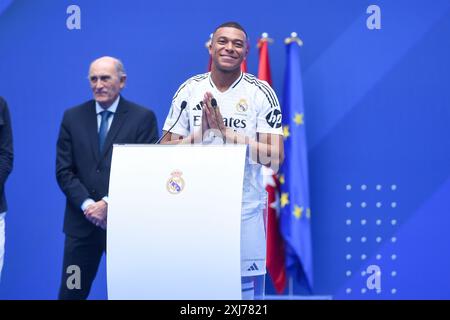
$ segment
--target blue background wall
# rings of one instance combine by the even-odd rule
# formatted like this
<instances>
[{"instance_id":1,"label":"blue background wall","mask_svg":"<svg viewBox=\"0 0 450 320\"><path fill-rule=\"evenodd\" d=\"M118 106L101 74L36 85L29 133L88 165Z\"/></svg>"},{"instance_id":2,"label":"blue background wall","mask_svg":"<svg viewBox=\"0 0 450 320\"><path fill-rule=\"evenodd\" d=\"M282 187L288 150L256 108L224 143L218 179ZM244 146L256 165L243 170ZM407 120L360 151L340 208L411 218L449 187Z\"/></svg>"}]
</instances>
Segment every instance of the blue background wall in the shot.
<instances>
[{"instance_id":1,"label":"blue background wall","mask_svg":"<svg viewBox=\"0 0 450 320\"><path fill-rule=\"evenodd\" d=\"M306 44L301 48L305 102L305 120L308 135L315 276L314 293L328 295L338 299L385 299L450 298L450 195L450 44L450 0L398 0L317 0L240 2L239 6L209 1L191 1L21 0L9 1L1 0L0 8L0 94L8 100L12 116L15 145L15 168L7 184L8 201L6 258L0 290L1 299L52 299L56 297L61 270L63 243L62 225L64 198L56 183L54 171L56 138L63 111L92 97L86 78L90 61L102 55L118 56L123 60L129 77L124 96L153 109L162 127L174 90L189 76L206 71L208 57L204 44L216 25L229 20L239 21L247 28L252 44L248 66L251 73L257 73L257 54L256 41L262 32L268 32L275 41L270 50L274 87L281 98L285 56L283 39L296 30ZM381 267L381 293L366 289L366 268L373 263ZM382 30L369 30L366 26L367 8L371 3L381 7ZM75 4L81 8L81 30L67 30L67 6ZM106 280L104 260L90 298L106 299Z\"/></svg>"}]
</instances>

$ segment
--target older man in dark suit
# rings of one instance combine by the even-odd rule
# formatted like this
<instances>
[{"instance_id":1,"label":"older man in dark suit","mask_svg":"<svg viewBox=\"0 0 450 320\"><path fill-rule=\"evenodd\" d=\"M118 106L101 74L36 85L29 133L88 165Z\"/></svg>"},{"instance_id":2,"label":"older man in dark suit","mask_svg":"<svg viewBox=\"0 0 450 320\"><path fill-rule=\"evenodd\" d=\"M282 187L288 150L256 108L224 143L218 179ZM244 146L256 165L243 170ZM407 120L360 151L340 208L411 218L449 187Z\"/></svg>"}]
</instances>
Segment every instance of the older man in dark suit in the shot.
<instances>
[{"instance_id":1,"label":"older man in dark suit","mask_svg":"<svg viewBox=\"0 0 450 320\"><path fill-rule=\"evenodd\" d=\"M106 234L109 180L113 143L122 143L151 144L158 140L157 122L153 112L124 99L120 94L125 85L126 76L122 63L117 58L103 57L92 62L89 72L89 79L95 99L68 110L64 114L57 144L56 173L58 184L67 197L64 224L65 239L63 268L59 299L86 299L88 295L102 256L106 248Z\"/></svg>"}]
</instances>

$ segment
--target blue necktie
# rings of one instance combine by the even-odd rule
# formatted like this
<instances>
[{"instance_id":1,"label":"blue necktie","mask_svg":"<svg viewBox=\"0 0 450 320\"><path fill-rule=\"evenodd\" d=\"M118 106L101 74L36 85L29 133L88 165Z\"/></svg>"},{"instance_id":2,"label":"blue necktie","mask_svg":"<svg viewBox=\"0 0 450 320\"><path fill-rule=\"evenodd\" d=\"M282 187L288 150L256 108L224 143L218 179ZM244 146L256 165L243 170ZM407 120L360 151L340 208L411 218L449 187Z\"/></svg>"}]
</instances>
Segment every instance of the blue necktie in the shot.
<instances>
[{"instance_id":1,"label":"blue necktie","mask_svg":"<svg viewBox=\"0 0 450 320\"><path fill-rule=\"evenodd\" d=\"M112 112L108 111L102 111L101 113L100 111L101 118L101 122L99 132L99 144L100 154L103 150L103 147L105 142L108 131L108 120Z\"/></svg>"}]
</instances>

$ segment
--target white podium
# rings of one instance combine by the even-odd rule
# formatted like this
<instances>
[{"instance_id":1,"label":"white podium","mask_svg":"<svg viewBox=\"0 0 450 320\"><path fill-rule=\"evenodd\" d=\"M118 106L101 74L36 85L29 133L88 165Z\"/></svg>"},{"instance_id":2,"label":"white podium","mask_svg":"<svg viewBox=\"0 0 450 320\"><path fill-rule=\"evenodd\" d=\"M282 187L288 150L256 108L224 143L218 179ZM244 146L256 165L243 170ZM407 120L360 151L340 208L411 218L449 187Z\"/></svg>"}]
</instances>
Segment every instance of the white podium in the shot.
<instances>
[{"instance_id":1,"label":"white podium","mask_svg":"<svg viewBox=\"0 0 450 320\"><path fill-rule=\"evenodd\" d=\"M109 190L107 248L107 279L109 299L158 299L183 300L241 299L240 266L240 239L241 207L246 146L221 146L114 145Z\"/></svg>"}]
</instances>

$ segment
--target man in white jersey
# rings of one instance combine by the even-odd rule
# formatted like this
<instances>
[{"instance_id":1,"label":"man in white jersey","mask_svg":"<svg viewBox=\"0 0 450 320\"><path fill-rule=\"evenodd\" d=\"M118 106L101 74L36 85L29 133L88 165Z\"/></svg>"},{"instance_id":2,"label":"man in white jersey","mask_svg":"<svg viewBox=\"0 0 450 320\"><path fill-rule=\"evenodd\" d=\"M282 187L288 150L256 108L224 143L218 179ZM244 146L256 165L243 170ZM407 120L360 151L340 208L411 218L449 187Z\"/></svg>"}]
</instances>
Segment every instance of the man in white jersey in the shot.
<instances>
[{"instance_id":1,"label":"man in white jersey","mask_svg":"<svg viewBox=\"0 0 450 320\"><path fill-rule=\"evenodd\" d=\"M244 174L241 233L241 272L243 287L243 298L253 298L252 277L265 275L266 243L263 213L266 205L266 194L262 180L262 165L270 167L276 172L279 168L284 157L280 106L276 95L267 82L259 80L253 75L241 72L240 67L248 52L248 39L245 31L237 22L229 22L221 25L215 30L209 49L212 59L211 72L194 76L183 83L174 95L171 107L163 128L165 136L161 142L166 144L191 143L236 143L249 145ZM181 106L185 100L187 103L183 112ZM179 116L179 120L173 128L168 132Z\"/></svg>"}]
</instances>

